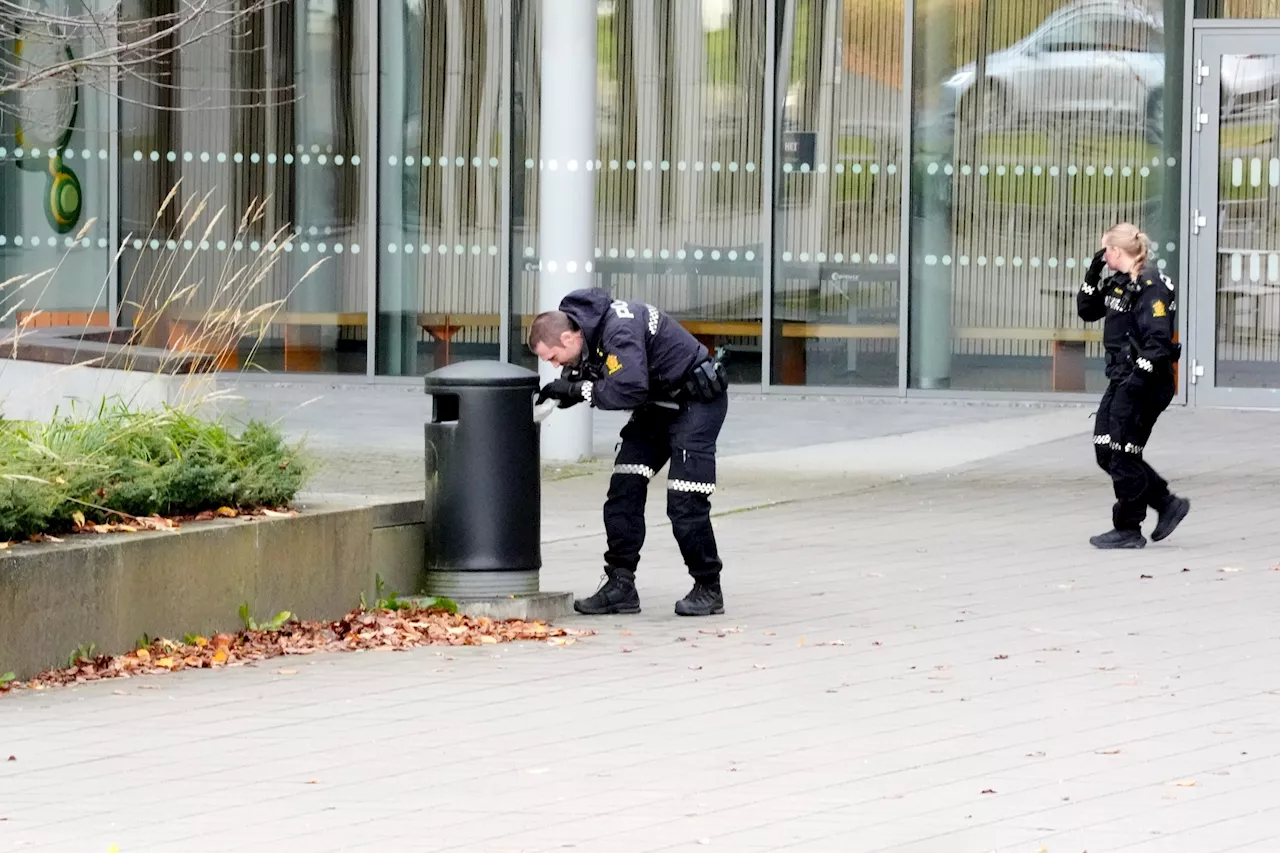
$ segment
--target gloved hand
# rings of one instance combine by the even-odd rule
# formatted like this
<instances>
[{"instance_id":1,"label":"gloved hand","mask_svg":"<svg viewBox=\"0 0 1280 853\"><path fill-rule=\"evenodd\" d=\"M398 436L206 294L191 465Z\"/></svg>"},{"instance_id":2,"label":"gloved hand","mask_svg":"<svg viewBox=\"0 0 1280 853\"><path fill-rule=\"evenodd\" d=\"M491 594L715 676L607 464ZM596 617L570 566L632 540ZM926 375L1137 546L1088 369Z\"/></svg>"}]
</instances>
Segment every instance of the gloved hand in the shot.
<instances>
[{"instance_id":1,"label":"gloved hand","mask_svg":"<svg viewBox=\"0 0 1280 853\"><path fill-rule=\"evenodd\" d=\"M582 382L576 382L560 377L550 382L541 388L537 400L538 405L549 399L555 399L560 401L559 408L569 408L584 400L582 389Z\"/></svg>"},{"instance_id":2,"label":"gloved hand","mask_svg":"<svg viewBox=\"0 0 1280 853\"><path fill-rule=\"evenodd\" d=\"M1093 257L1085 276L1085 281L1090 284L1096 286L1101 279L1102 273L1106 268L1105 253L1106 249L1100 249Z\"/></svg>"}]
</instances>

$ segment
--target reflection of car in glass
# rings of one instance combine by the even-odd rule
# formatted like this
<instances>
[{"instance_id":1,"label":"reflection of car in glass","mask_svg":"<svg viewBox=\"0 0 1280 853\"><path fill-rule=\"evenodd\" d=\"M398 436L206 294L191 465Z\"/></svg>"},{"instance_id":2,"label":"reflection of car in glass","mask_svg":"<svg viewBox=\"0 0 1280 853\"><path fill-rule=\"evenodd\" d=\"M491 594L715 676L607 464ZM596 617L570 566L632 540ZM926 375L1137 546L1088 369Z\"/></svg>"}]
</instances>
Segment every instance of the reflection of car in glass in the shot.
<instances>
[{"instance_id":1,"label":"reflection of car in glass","mask_svg":"<svg viewBox=\"0 0 1280 853\"><path fill-rule=\"evenodd\" d=\"M978 63L967 63L943 84L944 102L961 122L997 126L1033 121L1048 123L1057 120L1133 121L1153 144L1159 142L1163 129L1163 101L1165 74L1164 33L1162 15L1124 0L1083 0L1055 11L1026 37L986 57L984 89L974 86ZM1224 95L1240 97L1275 89L1280 80L1274 66L1269 69L1243 63L1223 66Z\"/></svg>"},{"instance_id":2,"label":"reflection of car in glass","mask_svg":"<svg viewBox=\"0 0 1280 853\"><path fill-rule=\"evenodd\" d=\"M985 92L974 86L978 63L967 63L943 84L946 103L952 104L962 124L978 121L988 126L1018 123L1027 120L1062 118L1071 120L1134 121L1152 141L1158 140L1163 122L1162 100L1165 71L1163 25L1158 16L1118 0L1088 0L1057 9L1027 36L1007 48L987 55Z\"/></svg>"}]
</instances>

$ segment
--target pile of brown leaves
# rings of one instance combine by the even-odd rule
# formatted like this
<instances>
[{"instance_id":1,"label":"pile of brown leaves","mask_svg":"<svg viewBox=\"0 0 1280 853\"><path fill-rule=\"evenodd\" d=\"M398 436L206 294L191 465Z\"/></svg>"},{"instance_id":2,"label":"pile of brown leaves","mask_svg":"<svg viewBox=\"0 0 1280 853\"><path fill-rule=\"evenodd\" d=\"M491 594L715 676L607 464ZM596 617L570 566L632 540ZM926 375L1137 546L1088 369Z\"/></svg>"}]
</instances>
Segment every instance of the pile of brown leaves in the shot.
<instances>
[{"instance_id":1,"label":"pile of brown leaves","mask_svg":"<svg viewBox=\"0 0 1280 853\"><path fill-rule=\"evenodd\" d=\"M403 651L427 645L472 646L518 641L542 641L554 645L571 645L577 637L595 633L590 631L555 628L541 622L503 621L463 616L437 607L411 608L396 610L355 610L336 621L327 623L290 620L278 630L246 630L236 634L219 633L211 637L189 637L182 643L159 638L150 645L120 656L103 655L77 659L71 667L47 670L27 682L0 683L0 695L12 689L42 689L101 680L195 669L214 669L244 665L286 655L305 655L322 652L380 649Z\"/></svg>"}]
</instances>

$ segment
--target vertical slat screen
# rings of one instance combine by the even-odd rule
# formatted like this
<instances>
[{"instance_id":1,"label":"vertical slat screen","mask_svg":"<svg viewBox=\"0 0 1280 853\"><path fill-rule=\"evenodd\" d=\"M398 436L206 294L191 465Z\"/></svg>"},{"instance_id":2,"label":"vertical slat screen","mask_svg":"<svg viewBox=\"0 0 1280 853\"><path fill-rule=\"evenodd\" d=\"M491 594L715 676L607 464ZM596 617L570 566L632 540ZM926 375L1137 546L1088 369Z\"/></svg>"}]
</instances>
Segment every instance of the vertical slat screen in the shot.
<instances>
[{"instance_id":1,"label":"vertical slat screen","mask_svg":"<svg viewBox=\"0 0 1280 853\"><path fill-rule=\"evenodd\" d=\"M158 67L124 79L121 152L122 319L128 324L161 311L178 318L206 318L218 310L238 309L276 320L266 325L257 358L263 366L288 369L269 354L280 346L295 315L309 315L308 326L329 326L317 337L325 351L333 351L341 340L360 340L366 333L362 323L341 326L314 321L344 312L355 316L366 311L368 284L360 256L367 217L360 188L371 176L364 137L365 89L355 81L368 67L367 26L354 0L298 0L257 10L238 25L198 39ZM180 0L163 3L126 3L126 13L137 16L178 8ZM363 371L362 356L343 362L326 362L327 369ZM170 191L174 195L162 215L156 216Z\"/></svg>"}]
</instances>

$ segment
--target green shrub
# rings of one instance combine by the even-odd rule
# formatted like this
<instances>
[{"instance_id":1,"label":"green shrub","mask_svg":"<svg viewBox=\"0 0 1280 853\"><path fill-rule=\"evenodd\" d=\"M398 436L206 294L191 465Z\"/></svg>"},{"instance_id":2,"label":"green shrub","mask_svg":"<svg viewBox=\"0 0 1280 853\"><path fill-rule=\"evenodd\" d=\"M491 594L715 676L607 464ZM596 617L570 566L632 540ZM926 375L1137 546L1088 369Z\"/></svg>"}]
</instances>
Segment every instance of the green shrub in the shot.
<instances>
[{"instance_id":1,"label":"green shrub","mask_svg":"<svg viewBox=\"0 0 1280 853\"><path fill-rule=\"evenodd\" d=\"M288 444L278 430L260 422L249 422L238 436L221 424L175 408L136 412L122 403L105 404L91 417L60 416L47 423L0 420L0 541L71 529L76 512L96 523L120 522L121 516L186 515L227 506L242 509L283 506L292 501L309 477L310 465L298 446Z\"/></svg>"}]
</instances>

